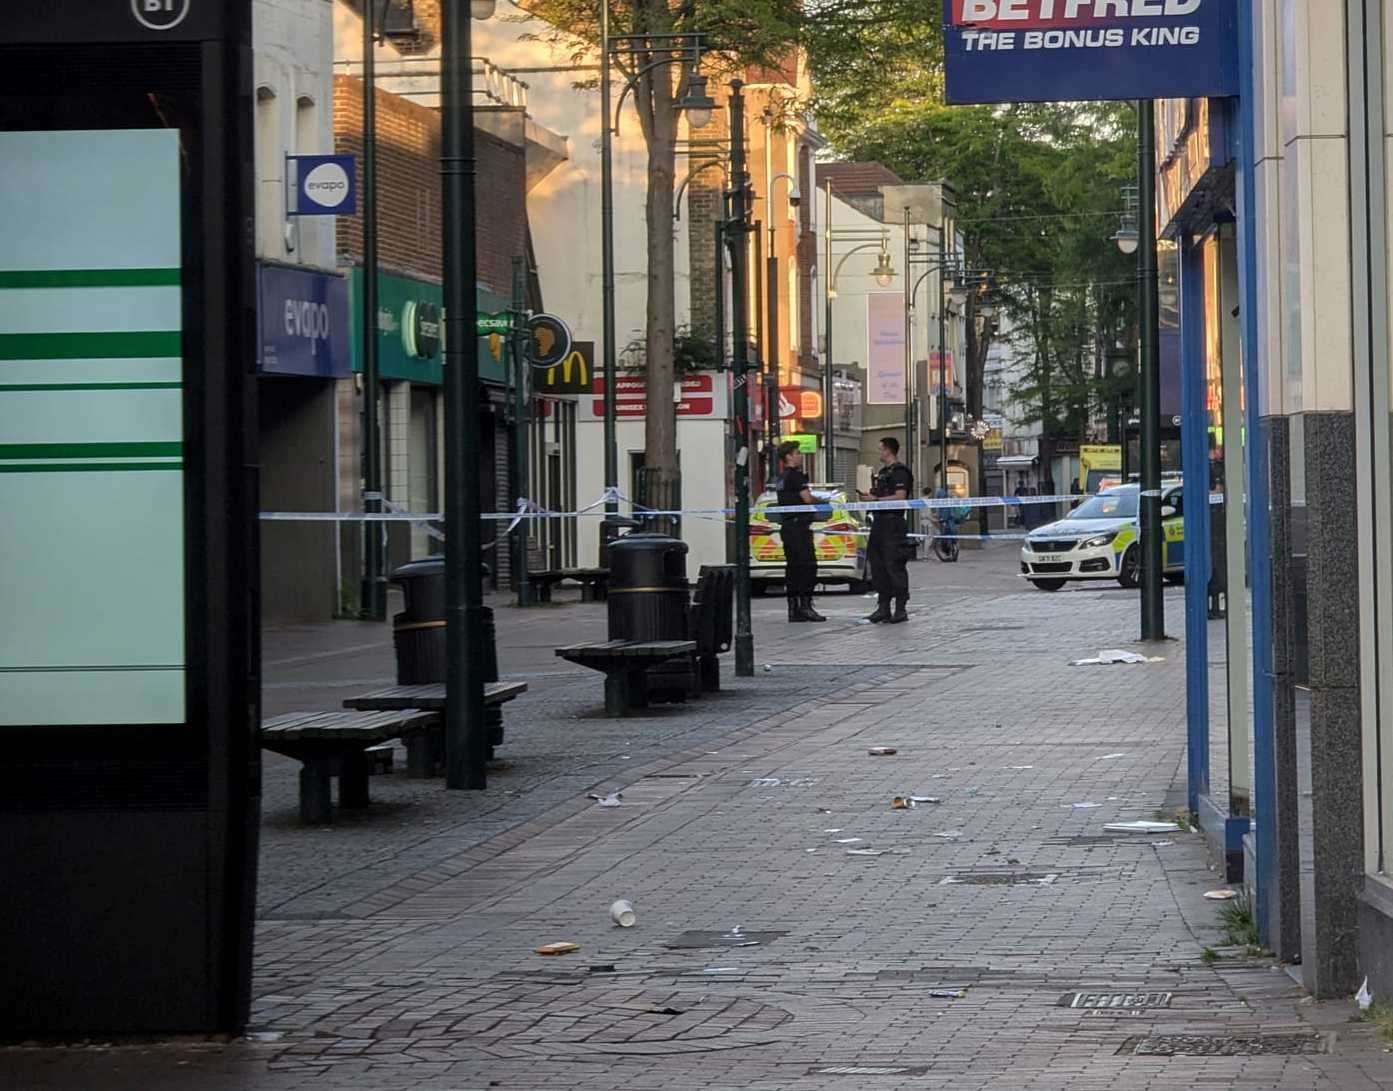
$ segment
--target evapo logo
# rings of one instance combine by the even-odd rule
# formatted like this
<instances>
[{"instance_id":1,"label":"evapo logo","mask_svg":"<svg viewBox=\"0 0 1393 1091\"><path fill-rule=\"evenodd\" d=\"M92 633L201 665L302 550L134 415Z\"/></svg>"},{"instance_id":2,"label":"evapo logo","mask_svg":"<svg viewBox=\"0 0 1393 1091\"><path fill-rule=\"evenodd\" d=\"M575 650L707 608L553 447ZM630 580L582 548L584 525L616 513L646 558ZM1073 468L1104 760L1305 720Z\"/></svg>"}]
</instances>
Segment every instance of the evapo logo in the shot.
<instances>
[{"instance_id":1,"label":"evapo logo","mask_svg":"<svg viewBox=\"0 0 1393 1091\"><path fill-rule=\"evenodd\" d=\"M349 192L350 182L346 171L336 163L328 162L319 165L309 172L304 183L304 193L317 204L323 207L330 208L336 207L345 201Z\"/></svg>"},{"instance_id":2,"label":"evapo logo","mask_svg":"<svg viewBox=\"0 0 1393 1091\"><path fill-rule=\"evenodd\" d=\"M158 31L166 31L178 26L189 14L192 0L129 0L134 18L147 29Z\"/></svg>"}]
</instances>

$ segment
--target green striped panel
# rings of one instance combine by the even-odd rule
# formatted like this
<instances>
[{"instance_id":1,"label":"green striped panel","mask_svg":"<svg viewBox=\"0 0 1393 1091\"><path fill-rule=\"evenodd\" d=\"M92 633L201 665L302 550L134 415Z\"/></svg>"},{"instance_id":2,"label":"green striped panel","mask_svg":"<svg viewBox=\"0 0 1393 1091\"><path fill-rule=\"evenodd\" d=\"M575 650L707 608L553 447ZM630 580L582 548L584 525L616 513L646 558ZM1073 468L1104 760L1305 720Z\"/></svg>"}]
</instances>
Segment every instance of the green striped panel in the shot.
<instances>
[{"instance_id":1,"label":"green striped panel","mask_svg":"<svg viewBox=\"0 0 1393 1091\"><path fill-rule=\"evenodd\" d=\"M182 334L178 331L144 331L140 332L116 332L0 334L0 360L108 359L119 358L177 358L182 356Z\"/></svg>"},{"instance_id":2,"label":"green striped panel","mask_svg":"<svg viewBox=\"0 0 1393 1091\"><path fill-rule=\"evenodd\" d=\"M183 384L179 382L101 382L79 383L0 383L0 392L67 391L111 390L156 390L181 389Z\"/></svg>"},{"instance_id":3,"label":"green striped panel","mask_svg":"<svg viewBox=\"0 0 1393 1091\"><path fill-rule=\"evenodd\" d=\"M156 471L167 470L181 471L184 467L182 462L160 462L156 463L138 462L56 462L54 463L0 463L0 474L13 473L32 473Z\"/></svg>"},{"instance_id":4,"label":"green striped panel","mask_svg":"<svg viewBox=\"0 0 1393 1091\"><path fill-rule=\"evenodd\" d=\"M181 271L176 268L151 268L147 269L116 269L0 270L0 289L122 287L178 286L181 282Z\"/></svg>"},{"instance_id":5,"label":"green striped panel","mask_svg":"<svg viewBox=\"0 0 1393 1091\"><path fill-rule=\"evenodd\" d=\"M182 457L182 442L99 442L95 443L26 443L0 444L0 460L40 459L150 458Z\"/></svg>"}]
</instances>

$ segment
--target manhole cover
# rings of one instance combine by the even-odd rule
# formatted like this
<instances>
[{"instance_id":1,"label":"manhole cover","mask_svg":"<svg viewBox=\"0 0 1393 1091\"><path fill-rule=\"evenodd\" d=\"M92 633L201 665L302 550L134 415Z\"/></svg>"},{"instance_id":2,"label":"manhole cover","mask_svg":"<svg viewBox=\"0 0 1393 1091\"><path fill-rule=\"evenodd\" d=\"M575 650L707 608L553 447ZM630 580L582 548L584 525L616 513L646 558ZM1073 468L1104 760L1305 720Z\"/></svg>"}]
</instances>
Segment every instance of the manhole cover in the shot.
<instances>
[{"instance_id":1,"label":"manhole cover","mask_svg":"<svg viewBox=\"0 0 1393 1091\"><path fill-rule=\"evenodd\" d=\"M1131 993L1121 992L1076 992L1066 994L1059 1000L1059 1006L1099 1013L1108 1012L1123 1012L1170 1007L1174 995L1169 992Z\"/></svg>"},{"instance_id":2,"label":"manhole cover","mask_svg":"<svg viewBox=\"0 0 1393 1091\"><path fill-rule=\"evenodd\" d=\"M1273 1055L1310 1055L1328 1053L1329 1041L1325 1035L1303 1033L1299 1034L1232 1035L1222 1036L1198 1035L1168 1035L1130 1037L1118 1051L1118 1055L1155 1056L1250 1056Z\"/></svg>"},{"instance_id":3,"label":"manhole cover","mask_svg":"<svg viewBox=\"0 0 1393 1091\"><path fill-rule=\"evenodd\" d=\"M725 932L694 930L688 930L664 945L669 949L735 948L764 945L786 935L787 931L729 931Z\"/></svg>"},{"instance_id":4,"label":"manhole cover","mask_svg":"<svg viewBox=\"0 0 1393 1091\"><path fill-rule=\"evenodd\" d=\"M1053 884L1058 878L1058 873L1008 872L963 872L943 877L939 885L1035 885L1040 886Z\"/></svg>"},{"instance_id":5,"label":"manhole cover","mask_svg":"<svg viewBox=\"0 0 1393 1091\"><path fill-rule=\"evenodd\" d=\"M927 1075L927 1067L892 1066L884 1065L838 1065L813 1068L808 1071L809 1075L875 1076L922 1076Z\"/></svg>"}]
</instances>

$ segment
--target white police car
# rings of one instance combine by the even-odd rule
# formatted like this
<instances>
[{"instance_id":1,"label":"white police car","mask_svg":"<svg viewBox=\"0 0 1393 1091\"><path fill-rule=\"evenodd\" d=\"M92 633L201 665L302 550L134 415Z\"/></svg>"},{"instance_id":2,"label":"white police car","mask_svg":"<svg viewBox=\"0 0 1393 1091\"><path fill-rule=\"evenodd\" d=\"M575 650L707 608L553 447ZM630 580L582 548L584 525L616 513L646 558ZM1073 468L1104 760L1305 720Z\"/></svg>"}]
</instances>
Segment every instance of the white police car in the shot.
<instances>
[{"instance_id":1,"label":"white police car","mask_svg":"<svg viewBox=\"0 0 1393 1091\"><path fill-rule=\"evenodd\" d=\"M1069 581L1116 579L1124 587L1135 587L1140 583L1141 557L1138 520L1140 488L1136 483L1106 488L1083 502L1065 518L1029 532L1021 553L1020 576L1042 591L1058 591ZM1178 583L1183 577L1183 520L1181 516L1182 488L1178 481L1162 485L1164 578Z\"/></svg>"}]
</instances>

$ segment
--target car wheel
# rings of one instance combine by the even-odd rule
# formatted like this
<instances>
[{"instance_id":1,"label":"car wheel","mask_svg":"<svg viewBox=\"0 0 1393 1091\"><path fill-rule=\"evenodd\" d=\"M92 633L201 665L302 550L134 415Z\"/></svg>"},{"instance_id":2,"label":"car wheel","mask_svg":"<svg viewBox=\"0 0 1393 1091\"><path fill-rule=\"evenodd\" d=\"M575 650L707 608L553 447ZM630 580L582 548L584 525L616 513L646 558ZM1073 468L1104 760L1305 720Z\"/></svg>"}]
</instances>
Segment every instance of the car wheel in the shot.
<instances>
[{"instance_id":1,"label":"car wheel","mask_svg":"<svg viewBox=\"0 0 1393 1091\"><path fill-rule=\"evenodd\" d=\"M1141 579L1141 555L1139 545L1133 544L1124 554L1117 579L1122 587L1130 589L1139 587Z\"/></svg>"},{"instance_id":2,"label":"car wheel","mask_svg":"<svg viewBox=\"0 0 1393 1091\"><path fill-rule=\"evenodd\" d=\"M1164 579L1169 583L1176 585L1183 585L1185 577L1183 572L1165 573Z\"/></svg>"},{"instance_id":3,"label":"car wheel","mask_svg":"<svg viewBox=\"0 0 1393 1091\"><path fill-rule=\"evenodd\" d=\"M1036 588L1043 591L1054 592L1061 590L1064 586L1066 581L1061 579L1033 579L1028 581Z\"/></svg>"}]
</instances>

